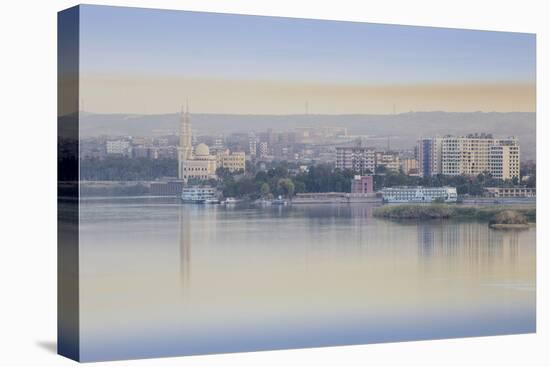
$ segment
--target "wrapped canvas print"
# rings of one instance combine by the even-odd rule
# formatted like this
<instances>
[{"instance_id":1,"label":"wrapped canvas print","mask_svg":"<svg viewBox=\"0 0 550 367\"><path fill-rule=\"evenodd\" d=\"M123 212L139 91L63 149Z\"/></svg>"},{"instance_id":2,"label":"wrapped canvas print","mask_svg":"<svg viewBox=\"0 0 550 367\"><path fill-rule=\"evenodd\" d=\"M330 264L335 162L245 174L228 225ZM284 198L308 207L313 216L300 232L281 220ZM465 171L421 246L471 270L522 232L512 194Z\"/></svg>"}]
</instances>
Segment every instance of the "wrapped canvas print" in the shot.
<instances>
[{"instance_id":1,"label":"wrapped canvas print","mask_svg":"<svg viewBox=\"0 0 550 367\"><path fill-rule=\"evenodd\" d=\"M58 353L79 361L95 361L527 333L535 332L536 167L535 134L535 34L531 34L86 5L78 6L58 13Z\"/></svg>"}]
</instances>

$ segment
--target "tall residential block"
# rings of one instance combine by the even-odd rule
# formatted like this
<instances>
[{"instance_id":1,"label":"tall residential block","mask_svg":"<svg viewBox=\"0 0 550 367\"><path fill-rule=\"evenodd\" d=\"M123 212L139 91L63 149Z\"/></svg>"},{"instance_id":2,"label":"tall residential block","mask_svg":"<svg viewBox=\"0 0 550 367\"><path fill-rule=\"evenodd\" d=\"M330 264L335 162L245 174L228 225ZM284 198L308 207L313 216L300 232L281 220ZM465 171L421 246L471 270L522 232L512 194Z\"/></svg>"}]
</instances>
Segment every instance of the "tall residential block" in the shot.
<instances>
[{"instance_id":1,"label":"tall residential block","mask_svg":"<svg viewBox=\"0 0 550 367\"><path fill-rule=\"evenodd\" d=\"M515 177L519 179L520 171L520 148L517 139L507 139L501 140L501 144L492 146L489 152L489 167L493 177L500 179L510 179Z\"/></svg>"},{"instance_id":2,"label":"tall residential block","mask_svg":"<svg viewBox=\"0 0 550 367\"><path fill-rule=\"evenodd\" d=\"M441 153L441 138L423 138L418 141L417 149L416 150L419 172L422 177L428 177L440 173Z\"/></svg>"},{"instance_id":3,"label":"tall residential block","mask_svg":"<svg viewBox=\"0 0 550 367\"><path fill-rule=\"evenodd\" d=\"M418 141L417 152L417 158L421 175L426 177L438 174L449 175L476 175L482 173L490 173L493 177L504 180L519 177L520 148L517 138L513 137L502 139L493 138L490 134L473 134L459 137L451 136L428 138L423 138Z\"/></svg>"},{"instance_id":4,"label":"tall residential block","mask_svg":"<svg viewBox=\"0 0 550 367\"><path fill-rule=\"evenodd\" d=\"M376 162L376 154L374 149L365 147L336 147L336 168L344 170L345 168L362 175L375 172Z\"/></svg>"}]
</instances>

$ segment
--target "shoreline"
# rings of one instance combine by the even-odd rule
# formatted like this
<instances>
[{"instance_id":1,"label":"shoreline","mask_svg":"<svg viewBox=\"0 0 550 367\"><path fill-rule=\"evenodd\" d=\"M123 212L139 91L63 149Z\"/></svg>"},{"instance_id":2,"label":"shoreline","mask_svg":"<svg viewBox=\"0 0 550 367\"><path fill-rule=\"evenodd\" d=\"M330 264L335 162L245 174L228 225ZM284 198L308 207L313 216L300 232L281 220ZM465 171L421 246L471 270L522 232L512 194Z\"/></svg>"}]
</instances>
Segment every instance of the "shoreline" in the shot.
<instances>
[{"instance_id":1,"label":"shoreline","mask_svg":"<svg viewBox=\"0 0 550 367\"><path fill-rule=\"evenodd\" d=\"M517 230L528 229L536 226L536 223L529 223L527 224L489 224L489 227L493 229L504 230Z\"/></svg>"},{"instance_id":2,"label":"shoreline","mask_svg":"<svg viewBox=\"0 0 550 367\"><path fill-rule=\"evenodd\" d=\"M490 227L496 229L512 229L527 228L536 222L536 207L534 203L531 205L477 205L473 206L465 205L433 204L412 204L390 205L375 208L373 212L374 217L397 220L422 220L445 219L479 220L487 222Z\"/></svg>"}]
</instances>

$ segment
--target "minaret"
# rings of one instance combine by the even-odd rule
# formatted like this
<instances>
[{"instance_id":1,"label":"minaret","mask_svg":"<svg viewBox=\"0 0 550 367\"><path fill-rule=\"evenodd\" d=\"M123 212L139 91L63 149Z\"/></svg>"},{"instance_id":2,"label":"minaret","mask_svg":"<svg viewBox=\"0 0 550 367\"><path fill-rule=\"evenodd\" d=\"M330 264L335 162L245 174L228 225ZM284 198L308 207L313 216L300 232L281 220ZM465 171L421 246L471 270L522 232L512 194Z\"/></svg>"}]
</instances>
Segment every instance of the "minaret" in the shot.
<instances>
[{"instance_id":1,"label":"minaret","mask_svg":"<svg viewBox=\"0 0 550 367\"><path fill-rule=\"evenodd\" d=\"M190 122L188 103L186 102L185 112L182 105L180 120L180 134L178 154L178 175L180 179L184 179L183 169L184 161L192 158L192 139L191 120Z\"/></svg>"}]
</instances>

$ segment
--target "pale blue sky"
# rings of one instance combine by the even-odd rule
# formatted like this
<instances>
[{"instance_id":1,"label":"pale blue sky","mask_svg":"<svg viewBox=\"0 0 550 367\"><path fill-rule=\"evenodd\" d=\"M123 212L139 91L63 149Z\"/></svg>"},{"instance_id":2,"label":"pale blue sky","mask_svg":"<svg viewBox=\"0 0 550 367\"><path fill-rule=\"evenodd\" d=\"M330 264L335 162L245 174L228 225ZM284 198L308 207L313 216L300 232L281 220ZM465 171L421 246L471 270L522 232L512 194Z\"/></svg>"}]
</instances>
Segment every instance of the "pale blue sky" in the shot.
<instances>
[{"instance_id":1,"label":"pale blue sky","mask_svg":"<svg viewBox=\"0 0 550 367\"><path fill-rule=\"evenodd\" d=\"M81 68L83 72L156 74L238 79L328 82L333 83L374 83L378 84L535 82L535 36L530 34L387 25L363 23L251 16L84 5L82 9L81 28Z\"/></svg>"}]
</instances>

